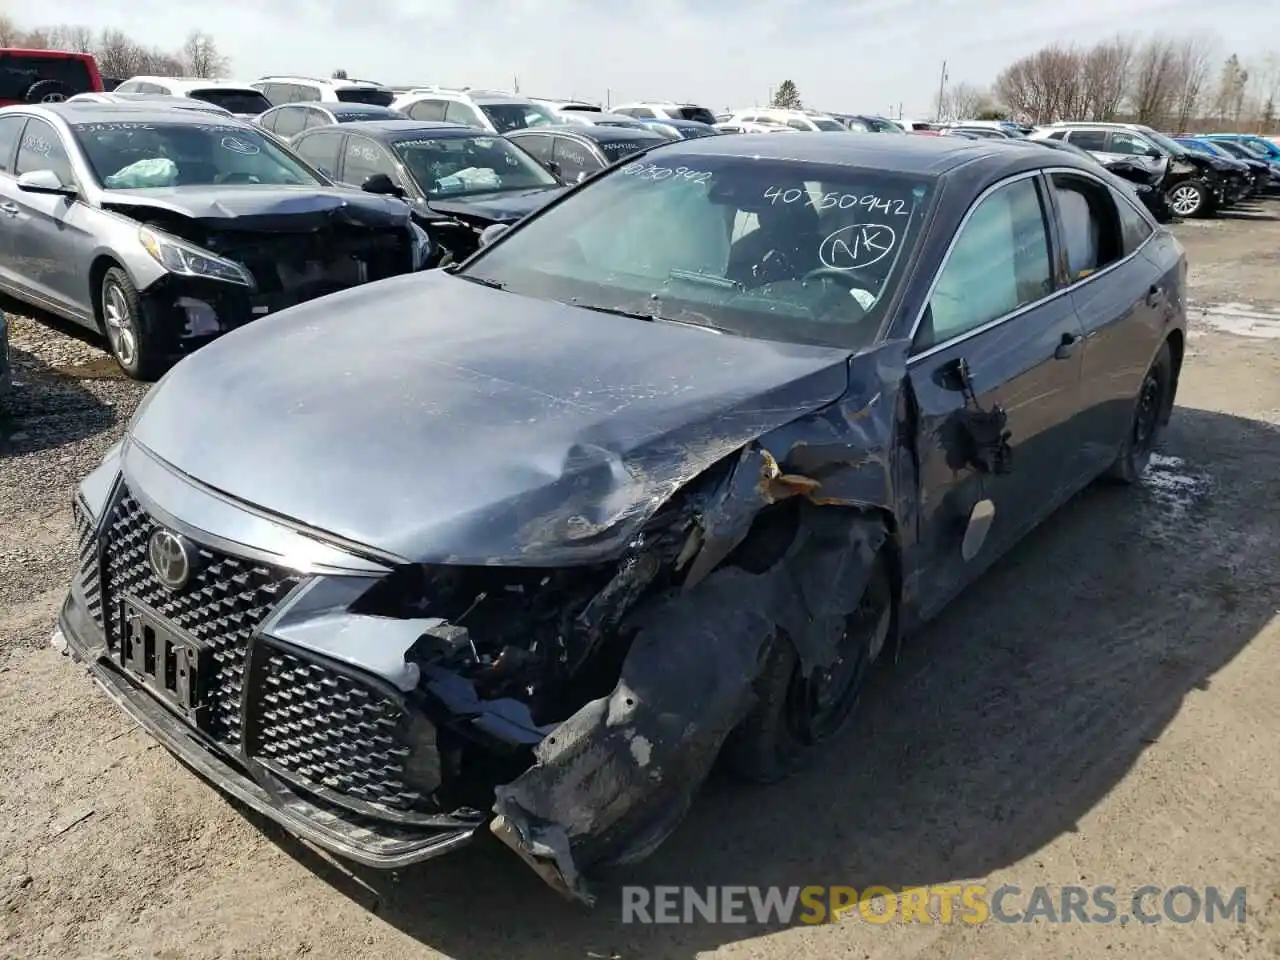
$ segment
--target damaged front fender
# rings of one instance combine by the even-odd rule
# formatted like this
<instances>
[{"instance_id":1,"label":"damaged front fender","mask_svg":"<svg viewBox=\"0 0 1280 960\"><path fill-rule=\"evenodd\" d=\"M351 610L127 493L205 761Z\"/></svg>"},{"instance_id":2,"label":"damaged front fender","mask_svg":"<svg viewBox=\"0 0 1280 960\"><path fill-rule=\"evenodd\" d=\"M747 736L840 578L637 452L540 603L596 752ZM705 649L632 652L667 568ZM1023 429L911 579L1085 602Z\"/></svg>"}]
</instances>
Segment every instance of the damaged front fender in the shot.
<instances>
[{"instance_id":1,"label":"damaged front fender","mask_svg":"<svg viewBox=\"0 0 1280 960\"><path fill-rule=\"evenodd\" d=\"M878 518L802 503L800 529L781 562L759 575L732 566L715 570L696 590L677 592L657 600L636 620L637 633L612 694L590 702L560 726L535 749L536 764L511 783L497 788L491 830L562 894L590 903L595 901L584 872L597 865L633 862L650 854L677 826L712 767L727 736L752 706L752 686L767 643L781 631L791 638L806 668L829 660L842 633L845 616L857 606L887 532Z\"/></svg>"},{"instance_id":2,"label":"damaged front fender","mask_svg":"<svg viewBox=\"0 0 1280 960\"><path fill-rule=\"evenodd\" d=\"M704 497L699 510L699 524L676 566L690 562L681 586L646 602L622 628L636 631L616 686L610 695L589 702L536 747L534 765L511 783L497 788L491 830L552 886L573 899L595 901L585 873L598 864L635 862L651 853L680 823L729 735L754 704L753 686L770 642L780 637L793 644L804 673L831 665L849 615L857 608L886 540L896 529L897 431L909 344L892 342L850 359L850 389L841 400L769 433L743 449L731 471ZM762 570L734 564L735 551L749 539L762 512L786 500L796 505L793 535L778 557Z\"/></svg>"}]
</instances>

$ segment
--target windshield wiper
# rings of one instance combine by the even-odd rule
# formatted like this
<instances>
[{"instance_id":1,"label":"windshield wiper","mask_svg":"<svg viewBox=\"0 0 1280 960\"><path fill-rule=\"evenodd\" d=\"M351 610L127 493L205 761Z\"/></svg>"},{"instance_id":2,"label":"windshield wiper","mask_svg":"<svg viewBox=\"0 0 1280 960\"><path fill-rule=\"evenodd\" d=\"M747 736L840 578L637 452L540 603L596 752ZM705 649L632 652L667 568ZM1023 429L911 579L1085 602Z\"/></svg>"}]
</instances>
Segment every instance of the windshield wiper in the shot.
<instances>
[{"instance_id":1,"label":"windshield wiper","mask_svg":"<svg viewBox=\"0 0 1280 960\"><path fill-rule=\"evenodd\" d=\"M669 271L669 277L673 279L723 289L739 291L745 288L740 282L716 275L674 268Z\"/></svg>"},{"instance_id":2,"label":"windshield wiper","mask_svg":"<svg viewBox=\"0 0 1280 960\"><path fill-rule=\"evenodd\" d=\"M649 314L617 308L594 305L587 305L571 301L571 305L595 312L652 322L663 318L653 314Z\"/></svg>"},{"instance_id":3,"label":"windshield wiper","mask_svg":"<svg viewBox=\"0 0 1280 960\"><path fill-rule=\"evenodd\" d=\"M573 302L572 305L585 309L610 315L619 316L651 322L664 322L699 329L705 332L718 334L735 332L708 322L698 322L665 316L655 313L642 313L627 309L584 304Z\"/></svg>"},{"instance_id":4,"label":"windshield wiper","mask_svg":"<svg viewBox=\"0 0 1280 960\"><path fill-rule=\"evenodd\" d=\"M454 273L455 276L466 281L493 289L501 290L505 290L505 284L499 281L471 275L459 273Z\"/></svg>"}]
</instances>

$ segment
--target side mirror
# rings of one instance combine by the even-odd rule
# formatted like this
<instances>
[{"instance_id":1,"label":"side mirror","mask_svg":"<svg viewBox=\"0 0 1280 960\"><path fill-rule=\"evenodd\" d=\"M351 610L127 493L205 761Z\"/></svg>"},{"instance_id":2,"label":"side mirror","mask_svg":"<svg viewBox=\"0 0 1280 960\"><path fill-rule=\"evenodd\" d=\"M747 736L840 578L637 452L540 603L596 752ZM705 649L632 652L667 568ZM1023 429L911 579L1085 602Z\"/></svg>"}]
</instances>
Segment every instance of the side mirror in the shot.
<instances>
[{"instance_id":1,"label":"side mirror","mask_svg":"<svg viewBox=\"0 0 1280 960\"><path fill-rule=\"evenodd\" d=\"M72 186L64 185L57 173L51 170L36 170L22 174L17 180L17 186L20 190L31 193L69 197L77 197L78 191Z\"/></svg>"},{"instance_id":2,"label":"side mirror","mask_svg":"<svg viewBox=\"0 0 1280 960\"><path fill-rule=\"evenodd\" d=\"M510 224L497 223L487 226L481 233L479 239L479 244L481 248L486 247L506 233L510 228Z\"/></svg>"},{"instance_id":3,"label":"side mirror","mask_svg":"<svg viewBox=\"0 0 1280 960\"><path fill-rule=\"evenodd\" d=\"M324 176L332 181L334 178L334 174L326 167L322 166L318 166L316 169Z\"/></svg>"},{"instance_id":4,"label":"side mirror","mask_svg":"<svg viewBox=\"0 0 1280 960\"><path fill-rule=\"evenodd\" d=\"M1158 150L1154 148L1150 148L1146 151L1145 156L1151 159L1159 159L1163 158L1163 154Z\"/></svg>"},{"instance_id":5,"label":"side mirror","mask_svg":"<svg viewBox=\"0 0 1280 960\"><path fill-rule=\"evenodd\" d=\"M561 166L558 162L552 161L545 161L543 165L552 175L560 176L561 172Z\"/></svg>"},{"instance_id":6,"label":"side mirror","mask_svg":"<svg viewBox=\"0 0 1280 960\"><path fill-rule=\"evenodd\" d=\"M365 180L362 186L362 190L373 194L404 198L405 194L403 190L397 186L387 173L376 173Z\"/></svg>"}]
</instances>

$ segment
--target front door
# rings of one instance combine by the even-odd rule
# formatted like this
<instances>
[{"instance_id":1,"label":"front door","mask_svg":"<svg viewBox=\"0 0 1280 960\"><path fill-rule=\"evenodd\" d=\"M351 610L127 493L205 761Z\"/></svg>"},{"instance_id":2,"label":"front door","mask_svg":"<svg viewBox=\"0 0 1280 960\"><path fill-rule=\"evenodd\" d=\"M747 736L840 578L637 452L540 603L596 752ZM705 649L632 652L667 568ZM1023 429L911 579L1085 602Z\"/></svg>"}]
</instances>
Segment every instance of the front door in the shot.
<instances>
[{"instance_id":1,"label":"front door","mask_svg":"<svg viewBox=\"0 0 1280 960\"><path fill-rule=\"evenodd\" d=\"M1077 438L1084 333L1069 296L1058 295L1048 226L1052 212L1041 177L1025 174L990 191L968 214L938 276L914 338L908 373L915 405L918 470L918 548L911 575L921 616L929 617L1075 488L1080 469Z\"/></svg>"},{"instance_id":2,"label":"front door","mask_svg":"<svg viewBox=\"0 0 1280 960\"><path fill-rule=\"evenodd\" d=\"M4 212L4 224L14 246L13 269L17 283L56 308L81 317L92 313L89 296L88 269L97 241L85 226L91 211L79 199L68 196L28 192L18 188L16 179L0 178L0 211ZM15 178L31 172L46 170L54 172L62 184L75 187L77 183L65 145L56 129L42 119L30 118L22 133L14 167Z\"/></svg>"}]
</instances>

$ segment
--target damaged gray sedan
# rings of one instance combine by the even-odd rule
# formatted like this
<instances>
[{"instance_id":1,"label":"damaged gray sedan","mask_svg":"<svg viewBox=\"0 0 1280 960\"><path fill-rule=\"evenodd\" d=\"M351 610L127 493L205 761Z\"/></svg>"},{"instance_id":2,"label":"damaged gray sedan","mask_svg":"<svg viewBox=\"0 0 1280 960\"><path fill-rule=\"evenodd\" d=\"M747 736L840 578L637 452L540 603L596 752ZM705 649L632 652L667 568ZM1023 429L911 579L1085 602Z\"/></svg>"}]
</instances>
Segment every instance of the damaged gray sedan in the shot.
<instances>
[{"instance_id":1,"label":"damaged gray sedan","mask_svg":"<svg viewBox=\"0 0 1280 960\"><path fill-rule=\"evenodd\" d=\"M778 781L850 729L868 669L1068 497L1100 475L1131 483L1142 473L1173 406L1185 339L1185 259L1178 242L1096 167L1068 156L950 138L793 136L675 140L572 189L461 264L334 295L232 333L181 363L147 397L124 440L82 484L74 504L81 559L53 639L85 664L118 703L199 774L304 839L366 865L396 869L458 848L488 828L560 892L590 902L592 870L648 856L676 827L715 762L752 781Z\"/></svg>"},{"instance_id":2,"label":"damaged gray sedan","mask_svg":"<svg viewBox=\"0 0 1280 960\"><path fill-rule=\"evenodd\" d=\"M431 244L400 200L342 190L249 122L152 103L70 103L5 108L0 119L0 290L102 333L124 372L138 379L154 379L176 359L253 319L334 291L423 267Z\"/></svg>"}]
</instances>

